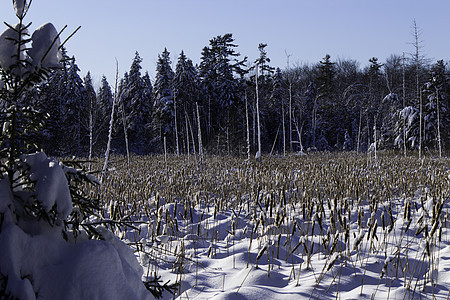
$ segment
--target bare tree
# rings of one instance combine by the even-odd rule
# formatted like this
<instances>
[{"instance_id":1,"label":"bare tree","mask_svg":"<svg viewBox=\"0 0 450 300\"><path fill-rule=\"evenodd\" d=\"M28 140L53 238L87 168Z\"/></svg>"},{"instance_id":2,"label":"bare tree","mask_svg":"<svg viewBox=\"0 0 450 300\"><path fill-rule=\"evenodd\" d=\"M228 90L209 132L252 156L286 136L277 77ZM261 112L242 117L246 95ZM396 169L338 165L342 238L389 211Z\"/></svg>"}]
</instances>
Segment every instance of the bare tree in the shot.
<instances>
[{"instance_id":1,"label":"bare tree","mask_svg":"<svg viewBox=\"0 0 450 300\"><path fill-rule=\"evenodd\" d=\"M110 146L111 144L112 134L114 122L114 117L115 105L117 101L118 80L118 76L119 68L117 58L116 61L116 70L115 81L114 96L112 104L110 121L107 145L105 155L105 160L102 172L102 182L106 175L107 168L109 161Z\"/></svg>"},{"instance_id":2,"label":"bare tree","mask_svg":"<svg viewBox=\"0 0 450 300\"><path fill-rule=\"evenodd\" d=\"M247 158L249 162L250 160L250 154L251 150L250 145L250 133L249 120L247 95L247 89L245 92L245 102L246 120L246 130L247 148Z\"/></svg>"},{"instance_id":3,"label":"bare tree","mask_svg":"<svg viewBox=\"0 0 450 300\"><path fill-rule=\"evenodd\" d=\"M202 137L201 128L200 117L198 103L196 102L197 119L198 131L198 142L199 152L201 163L203 160L203 154Z\"/></svg>"},{"instance_id":4,"label":"bare tree","mask_svg":"<svg viewBox=\"0 0 450 300\"><path fill-rule=\"evenodd\" d=\"M402 63L402 84L403 104L403 110L406 106L406 85L405 66L405 56L403 52ZM406 158L407 154L406 149L407 151L406 144L406 116L407 115L403 114L403 137L404 155Z\"/></svg>"},{"instance_id":5,"label":"bare tree","mask_svg":"<svg viewBox=\"0 0 450 300\"><path fill-rule=\"evenodd\" d=\"M255 74L256 82L256 109L257 119L257 123L258 137L257 135L258 141L258 150L256 156L257 159L259 160L261 157L262 152L261 151L261 128L260 121L259 102L258 82L258 62L256 65L256 76Z\"/></svg>"},{"instance_id":6,"label":"bare tree","mask_svg":"<svg viewBox=\"0 0 450 300\"><path fill-rule=\"evenodd\" d=\"M177 121L178 123L177 116L177 104L176 93L174 93L174 125L176 149L176 155L179 156L180 154L179 145L178 134L178 130Z\"/></svg>"},{"instance_id":7,"label":"bare tree","mask_svg":"<svg viewBox=\"0 0 450 300\"><path fill-rule=\"evenodd\" d=\"M416 73L416 98L419 105L419 109L420 113L419 118L420 119L419 124L419 158L421 158L422 152L422 127L423 109L422 104L423 106L422 100L420 78L420 73L425 61L424 57L421 53L421 49L423 48L423 42L421 39L422 30L418 27L415 19L414 18L412 28L413 42L411 43L413 46L415 51L411 54Z\"/></svg>"},{"instance_id":8,"label":"bare tree","mask_svg":"<svg viewBox=\"0 0 450 300\"><path fill-rule=\"evenodd\" d=\"M442 145L441 141L440 122L440 117L439 98L439 91L437 87L437 86L435 87L436 91L436 97L437 115L437 134L438 142L439 156L441 159L442 155Z\"/></svg>"},{"instance_id":9,"label":"bare tree","mask_svg":"<svg viewBox=\"0 0 450 300\"><path fill-rule=\"evenodd\" d=\"M288 86L289 96L289 138L290 152L294 151L293 150L292 143L292 79L291 75L290 68L289 60L291 55L289 54L285 51L287 59L287 76L288 82L289 88Z\"/></svg>"}]
</instances>

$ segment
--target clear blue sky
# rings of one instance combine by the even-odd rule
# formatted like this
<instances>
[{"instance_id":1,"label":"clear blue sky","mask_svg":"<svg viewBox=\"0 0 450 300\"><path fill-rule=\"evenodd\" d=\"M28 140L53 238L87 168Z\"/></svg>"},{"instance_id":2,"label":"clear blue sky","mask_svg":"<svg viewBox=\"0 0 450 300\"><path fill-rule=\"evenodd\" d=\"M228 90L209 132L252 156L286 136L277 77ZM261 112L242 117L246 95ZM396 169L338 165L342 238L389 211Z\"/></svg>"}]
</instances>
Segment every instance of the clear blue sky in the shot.
<instances>
[{"instance_id":1,"label":"clear blue sky","mask_svg":"<svg viewBox=\"0 0 450 300\"><path fill-rule=\"evenodd\" d=\"M370 57L378 57L382 62L391 54L401 54L405 52L413 52L411 28L414 18L422 32L423 52L428 58L450 60L450 0L278 0L233 0L229 1L209 0L137 0L133 1L117 0L34 0L27 20L33 22L32 29L46 22L51 22L59 29L68 24L68 29L62 36L66 37L80 24L82 29L67 43L68 54L75 55L83 77L89 69L97 83L103 74L107 76L109 83L114 84L115 58L119 61L119 76L129 69L136 50L143 59L143 71L148 70L153 80L158 56L166 46L171 53L172 61L176 62L181 49L196 63L200 61L201 50L215 36L232 32L239 52L253 62L258 56L257 45L262 42L268 44L267 50L273 66L287 67L286 51L290 56L291 65L298 63L316 63L328 53L333 59L342 58L355 59L365 66ZM0 9L3 20L12 23L16 22L11 0L0 0Z\"/></svg>"}]
</instances>

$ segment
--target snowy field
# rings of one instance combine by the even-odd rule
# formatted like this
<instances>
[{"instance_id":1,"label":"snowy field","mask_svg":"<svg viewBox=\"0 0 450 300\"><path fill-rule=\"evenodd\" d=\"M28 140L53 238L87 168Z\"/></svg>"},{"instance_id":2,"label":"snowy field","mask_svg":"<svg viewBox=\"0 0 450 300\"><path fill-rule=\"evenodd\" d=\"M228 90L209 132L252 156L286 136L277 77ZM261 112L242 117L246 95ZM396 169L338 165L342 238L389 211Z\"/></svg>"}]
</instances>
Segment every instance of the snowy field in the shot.
<instances>
[{"instance_id":1,"label":"snowy field","mask_svg":"<svg viewBox=\"0 0 450 300\"><path fill-rule=\"evenodd\" d=\"M129 173L124 158L117 158L111 166L109 177L102 189L105 218L130 222L128 226L111 226L117 236L134 248L145 275L161 276L162 280L179 283L175 299L445 299L450 297L450 260L449 225L450 165L448 159L418 159L414 157L405 158L391 154L380 154L376 162L373 156L348 154L316 155L281 157L266 157L259 163L229 158L209 157L201 164L191 155L190 159L170 157L166 163L163 157L133 158ZM172 295L165 293L164 299L173 299Z\"/></svg>"}]
</instances>

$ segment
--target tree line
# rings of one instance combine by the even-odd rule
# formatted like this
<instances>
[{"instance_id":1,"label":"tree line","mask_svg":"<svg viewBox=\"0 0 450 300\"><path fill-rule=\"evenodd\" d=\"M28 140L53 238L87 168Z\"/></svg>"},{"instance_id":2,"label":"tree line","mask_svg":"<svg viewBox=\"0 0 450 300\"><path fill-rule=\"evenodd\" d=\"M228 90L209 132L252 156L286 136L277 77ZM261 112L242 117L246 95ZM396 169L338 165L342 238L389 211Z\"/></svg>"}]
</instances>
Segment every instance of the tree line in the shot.
<instances>
[{"instance_id":1,"label":"tree line","mask_svg":"<svg viewBox=\"0 0 450 300\"><path fill-rule=\"evenodd\" d=\"M45 151L54 155L104 155L108 142L108 133L111 126L110 148L115 152L143 154L169 152L178 154L201 153L236 155L256 152L284 154L288 152L311 151L367 151L373 149L388 149L430 151L445 151L450 146L449 80L448 65L442 60L431 62L425 60L418 50L412 55L392 55L382 63L375 57L369 59L367 66L361 67L358 61L350 59L332 59L328 54L317 63L289 66L282 69L271 66L265 44L259 44L259 59L251 61L239 54L232 33L213 37L202 50L200 63L196 65L182 52L178 56L173 70L169 51L165 49L158 57L155 78L151 80L148 72L142 73L142 58L137 51L128 72L111 85L103 75L99 88L94 89L90 72L81 80L75 58L63 53L63 71L54 71L45 82L29 92L26 99L48 114L45 130L39 139Z\"/></svg>"}]
</instances>

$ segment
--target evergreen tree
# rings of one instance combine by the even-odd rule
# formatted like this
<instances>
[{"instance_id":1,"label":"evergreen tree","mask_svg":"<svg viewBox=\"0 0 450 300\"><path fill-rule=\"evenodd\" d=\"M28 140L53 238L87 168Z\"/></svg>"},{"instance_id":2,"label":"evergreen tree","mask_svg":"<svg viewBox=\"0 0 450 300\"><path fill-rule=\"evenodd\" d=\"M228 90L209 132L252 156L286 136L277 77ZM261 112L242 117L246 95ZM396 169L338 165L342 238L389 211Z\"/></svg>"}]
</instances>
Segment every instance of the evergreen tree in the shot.
<instances>
[{"instance_id":1,"label":"evergreen tree","mask_svg":"<svg viewBox=\"0 0 450 300\"><path fill-rule=\"evenodd\" d=\"M382 98L382 83L383 77L381 69L383 65L379 63L377 57L372 57L369 61L370 64L368 68L366 76L368 77L368 101L366 102L368 105L365 110L366 112L366 126L363 130L366 135L368 145L370 145L374 139L374 134L378 135L377 142L377 149L380 149L382 145L385 147L389 147L392 142L391 137L392 135L389 129L392 118L390 108L392 108L394 103L391 101L396 101L397 99L396 95L391 94L387 97ZM376 128L377 132L373 133Z\"/></svg>"},{"instance_id":2,"label":"evergreen tree","mask_svg":"<svg viewBox=\"0 0 450 300\"><path fill-rule=\"evenodd\" d=\"M173 80L174 103L176 106L176 113L175 120L177 120L177 126L180 137L186 150L194 149L195 142L192 140L192 146L190 146L190 136L189 131L193 131L192 124L194 118L192 112L194 111L195 105L198 99L198 85L197 72L190 59L188 59L182 50L178 59L175 72L175 76Z\"/></svg>"},{"instance_id":3,"label":"evergreen tree","mask_svg":"<svg viewBox=\"0 0 450 300\"><path fill-rule=\"evenodd\" d=\"M122 152L124 148L127 153L132 152L140 154L148 153L150 150L150 144L151 100L151 92L152 88L148 74L143 76L141 74L141 68L142 59L137 51L136 52L129 71L125 73L119 84L118 92L119 96L118 111L118 117L116 119L117 136L115 144ZM123 142L123 141L125 141L125 148Z\"/></svg>"},{"instance_id":4,"label":"evergreen tree","mask_svg":"<svg viewBox=\"0 0 450 300\"><path fill-rule=\"evenodd\" d=\"M273 84L267 109L270 113L267 117L266 125L268 130L269 141L274 141L278 146L278 150L284 154L286 153L286 111L284 97L285 92L282 85L282 76L281 69L277 67L273 80Z\"/></svg>"},{"instance_id":5,"label":"evergreen tree","mask_svg":"<svg viewBox=\"0 0 450 300\"><path fill-rule=\"evenodd\" d=\"M261 127L262 135L267 139L263 142L269 145L272 144L276 135L277 127L275 129L267 124L270 111L269 107L270 105L268 102L270 97L273 80L273 76L275 68L269 65L270 60L267 56L267 52L266 50L267 44L261 43L258 46L259 58L254 61L255 65L258 69L258 88L259 108L261 123L262 123ZM256 78L253 78L255 85L256 83Z\"/></svg>"},{"instance_id":6,"label":"evergreen tree","mask_svg":"<svg viewBox=\"0 0 450 300\"><path fill-rule=\"evenodd\" d=\"M141 107L145 113L142 113L140 117L145 127L145 131L141 131L142 137L145 141L145 145L147 145L147 149L143 149L145 153L153 152L154 150L151 143L153 137L152 130L152 124L153 102L154 104L153 95L153 87L147 70L142 78L143 82L142 100Z\"/></svg>"},{"instance_id":7,"label":"evergreen tree","mask_svg":"<svg viewBox=\"0 0 450 300\"><path fill-rule=\"evenodd\" d=\"M67 71L67 75L63 77L64 88L62 92L62 99L65 110L62 125L66 133L64 136L65 138L62 144L63 146L63 153L70 154L75 154L79 156L85 155L87 152L88 138L89 132L88 134L89 115L88 111L89 107L85 97L85 89L82 78L78 74L80 70L77 65L73 56L72 58ZM76 152L72 152L74 148Z\"/></svg>"},{"instance_id":8,"label":"evergreen tree","mask_svg":"<svg viewBox=\"0 0 450 300\"><path fill-rule=\"evenodd\" d=\"M331 57L327 54L318 66L318 74L317 81L318 91L316 113L316 147L320 150L329 150L338 142L337 137L340 133L336 131L337 127L337 123L335 119L337 115L335 102L333 91L334 87L335 69L335 64L331 61ZM319 122L317 121L320 117L323 120L320 127L318 126Z\"/></svg>"},{"instance_id":9,"label":"evergreen tree","mask_svg":"<svg viewBox=\"0 0 450 300\"><path fill-rule=\"evenodd\" d=\"M109 123L111 115L111 111L113 96L111 88L105 76L102 77L99 89L97 93L97 97L96 101L97 105L97 122L96 126L97 132L97 144L96 151L103 154L106 146L108 136Z\"/></svg>"},{"instance_id":10,"label":"evergreen tree","mask_svg":"<svg viewBox=\"0 0 450 300\"><path fill-rule=\"evenodd\" d=\"M445 89L447 84L446 69L442 60L439 60L431 69L429 76L429 78L424 87L424 95L425 99L423 117L424 127L423 143L425 147L432 147L439 150L440 155L442 152L443 137L442 133L447 131L449 121L447 111L448 109L446 101L446 93Z\"/></svg>"},{"instance_id":11,"label":"evergreen tree","mask_svg":"<svg viewBox=\"0 0 450 300\"><path fill-rule=\"evenodd\" d=\"M141 75L141 68L142 58L140 57L138 52L136 52L129 73L127 89L129 98L127 102L131 105L130 110L128 126L129 126L130 143L132 151L138 153L147 153L150 151L149 146L150 129L151 107L151 93L150 95L148 84L150 81L148 77L146 83Z\"/></svg>"},{"instance_id":12,"label":"evergreen tree","mask_svg":"<svg viewBox=\"0 0 450 300\"><path fill-rule=\"evenodd\" d=\"M173 133L174 131L174 116L173 89L172 85L173 83L174 73L171 67L170 52L166 49L158 57L155 81L153 89L153 97L154 101L152 126L158 140L159 147L163 147L164 137L168 145L173 148L175 142Z\"/></svg>"},{"instance_id":13,"label":"evergreen tree","mask_svg":"<svg viewBox=\"0 0 450 300\"><path fill-rule=\"evenodd\" d=\"M218 144L222 149L229 153L233 147L231 137L235 136L239 136L240 125L242 120L230 116L241 116L240 111L243 111L242 91L238 81L234 76L241 76L246 72L243 68L246 58L239 60L240 54L235 51L236 46L232 34L228 33L222 36L218 36L210 40L210 46L203 49L199 75L202 81L203 111L206 111L208 127L206 143L210 144L212 141L214 145Z\"/></svg>"}]
</instances>

